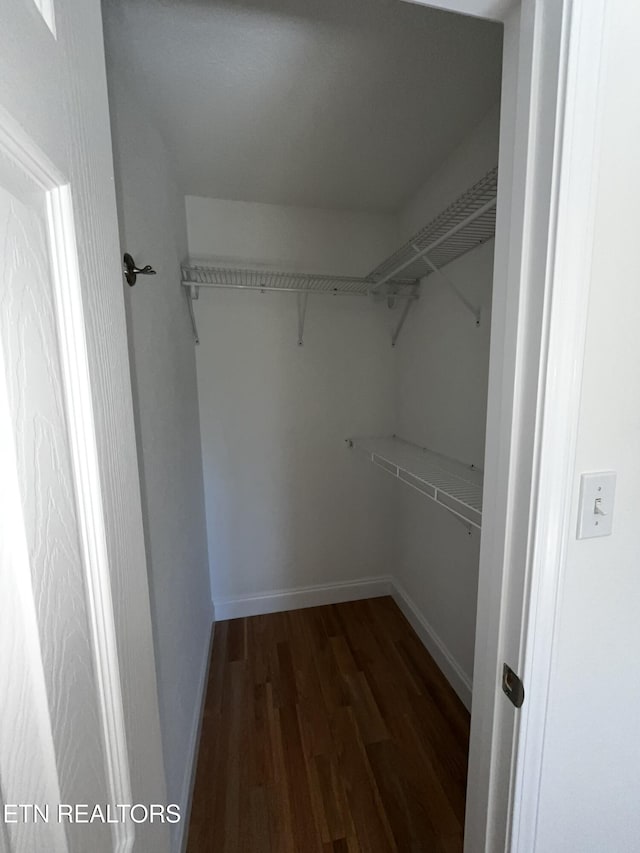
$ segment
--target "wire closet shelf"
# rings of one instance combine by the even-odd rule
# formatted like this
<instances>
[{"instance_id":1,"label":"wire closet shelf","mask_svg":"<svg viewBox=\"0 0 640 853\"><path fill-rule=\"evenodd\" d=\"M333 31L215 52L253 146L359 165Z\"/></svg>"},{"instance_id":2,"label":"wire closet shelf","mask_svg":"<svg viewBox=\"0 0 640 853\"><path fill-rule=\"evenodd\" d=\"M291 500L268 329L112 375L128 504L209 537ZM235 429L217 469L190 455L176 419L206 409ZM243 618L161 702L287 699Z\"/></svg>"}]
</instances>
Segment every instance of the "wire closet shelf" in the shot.
<instances>
[{"instance_id":1,"label":"wire closet shelf","mask_svg":"<svg viewBox=\"0 0 640 853\"><path fill-rule=\"evenodd\" d=\"M184 286L208 287L247 290L262 292L272 291L305 294L309 293L330 295L369 296L374 282L367 278L350 277L278 271L247 267L243 268L198 265L182 267L182 282ZM396 282L386 290L397 296L410 296L415 280Z\"/></svg>"},{"instance_id":2,"label":"wire closet shelf","mask_svg":"<svg viewBox=\"0 0 640 853\"><path fill-rule=\"evenodd\" d=\"M375 464L432 500L464 522L467 527L481 528L482 509L483 472L475 467L394 436L390 437L355 437L346 440L349 446L364 454Z\"/></svg>"},{"instance_id":3,"label":"wire closet shelf","mask_svg":"<svg viewBox=\"0 0 640 853\"><path fill-rule=\"evenodd\" d=\"M475 249L495 236L498 167L496 166L427 225L417 233L393 254L374 269L368 277L374 281L373 292L400 275L409 279L421 279L440 269L463 255Z\"/></svg>"},{"instance_id":4,"label":"wire closet shelf","mask_svg":"<svg viewBox=\"0 0 640 853\"><path fill-rule=\"evenodd\" d=\"M495 237L495 226L498 168L495 167L395 252L364 277L315 274L220 263L209 264L185 264L182 268L182 285L189 290L191 318L196 342L198 337L192 301L198 298L200 288L234 289L261 292L281 292L297 294L299 317L299 344L301 344L308 295L354 296L388 300L390 307L398 300L406 302L392 340L394 346L413 300L419 297L420 280L436 271L480 323L480 310L468 301L458 288L441 273L440 268Z\"/></svg>"}]
</instances>

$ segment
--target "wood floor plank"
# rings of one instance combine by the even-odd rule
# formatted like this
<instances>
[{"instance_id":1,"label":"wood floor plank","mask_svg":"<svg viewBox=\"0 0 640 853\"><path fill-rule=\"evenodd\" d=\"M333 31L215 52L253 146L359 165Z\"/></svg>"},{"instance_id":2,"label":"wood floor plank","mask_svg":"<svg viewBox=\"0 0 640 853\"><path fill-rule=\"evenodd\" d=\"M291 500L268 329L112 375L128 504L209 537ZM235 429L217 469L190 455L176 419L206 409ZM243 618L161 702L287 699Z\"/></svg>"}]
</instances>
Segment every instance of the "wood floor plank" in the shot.
<instances>
[{"instance_id":1,"label":"wood floor plank","mask_svg":"<svg viewBox=\"0 0 640 853\"><path fill-rule=\"evenodd\" d=\"M232 662L242 660L246 660L247 620L241 619L236 620L231 620L228 625L227 654L227 661Z\"/></svg>"},{"instance_id":2,"label":"wood floor plank","mask_svg":"<svg viewBox=\"0 0 640 853\"><path fill-rule=\"evenodd\" d=\"M345 789L345 780L339 771L337 756L316 756L315 761L319 786L329 833L333 841L339 841L343 838L355 840L357 836Z\"/></svg>"},{"instance_id":3,"label":"wood floor plank","mask_svg":"<svg viewBox=\"0 0 640 853\"><path fill-rule=\"evenodd\" d=\"M336 745L339 770L344 780L344 784L360 847L364 853L398 853L389 822L366 751L359 732L357 723L351 707L337 709L332 721L332 729Z\"/></svg>"},{"instance_id":4,"label":"wood floor plank","mask_svg":"<svg viewBox=\"0 0 640 853\"><path fill-rule=\"evenodd\" d=\"M222 622L216 624L187 848L188 853L429 853L462 853L469 715L390 597Z\"/></svg>"},{"instance_id":5,"label":"wood floor plank","mask_svg":"<svg viewBox=\"0 0 640 853\"><path fill-rule=\"evenodd\" d=\"M317 853L321 851L322 838L317 829L312 804L312 800L296 710L294 706L286 705L280 709L280 723L282 735L285 766L291 811L293 834L297 849Z\"/></svg>"},{"instance_id":6,"label":"wood floor plank","mask_svg":"<svg viewBox=\"0 0 640 853\"><path fill-rule=\"evenodd\" d=\"M408 791L397 750L393 742L389 741L368 745L367 752L392 829L398 850L408 853L441 853L438 837L425 813L425 804L420 802L416 804Z\"/></svg>"},{"instance_id":7,"label":"wood floor plank","mask_svg":"<svg viewBox=\"0 0 640 853\"><path fill-rule=\"evenodd\" d=\"M274 849L286 853L298 853L293 833L292 819L282 737L282 730L280 718L280 710L275 706L271 684L267 684L266 690L270 737L270 767L269 804L270 832ZM215 834L215 827L211 830ZM220 848L226 853L225 848Z\"/></svg>"},{"instance_id":8,"label":"wood floor plank","mask_svg":"<svg viewBox=\"0 0 640 853\"><path fill-rule=\"evenodd\" d=\"M416 680L421 686L421 692L431 696L438 707L443 717L461 740L465 740L468 749L468 739L469 735L468 714L461 701L443 677L433 658L425 654L425 650L416 635L412 632L396 643L400 654L415 675Z\"/></svg>"},{"instance_id":9,"label":"wood floor plank","mask_svg":"<svg viewBox=\"0 0 640 853\"><path fill-rule=\"evenodd\" d=\"M270 680L270 661L268 635L269 616L257 616L247 620L248 657L253 679L255 685L263 685Z\"/></svg>"},{"instance_id":10,"label":"wood floor plank","mask_svg":"<svg viewBox=\"0 0 640 853\"><path fill-rule=\"evenodd\" d=\"M251 788L250 797L250 844L248 849L253 853L277 853L271 846L269 826L269 813L267 793L264 787Z\"/></svg>"},{"instance_id":11,"label":"wood floor plank","mask_svg":"<svg viewBox=\"0 0 640 853\"><path fill-rule=\"evenodd\" d=\"M314 754L304 743L304 736L302 736L307 778L307 783L317 832L323 844L330 842L333 837L329 827L322 791L321 783ZM303 730L302 723L299 716L301 736Z\"/></svg>"}]
</instances>

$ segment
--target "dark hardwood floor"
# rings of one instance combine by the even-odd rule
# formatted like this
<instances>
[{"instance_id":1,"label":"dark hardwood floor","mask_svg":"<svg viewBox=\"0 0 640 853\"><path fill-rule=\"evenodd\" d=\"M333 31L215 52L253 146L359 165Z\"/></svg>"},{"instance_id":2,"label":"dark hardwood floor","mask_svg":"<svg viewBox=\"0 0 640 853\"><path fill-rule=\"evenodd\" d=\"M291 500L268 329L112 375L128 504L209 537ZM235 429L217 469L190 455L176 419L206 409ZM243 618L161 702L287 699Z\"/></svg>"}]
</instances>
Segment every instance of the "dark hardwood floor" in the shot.
<instances>
[{"instance_id":1,"label":"dark hardwood floor","mask_svg":"<svg viewBox=\"0 0 640 853\"><path fill-rule=\"evenodd\" d=\"M469 724L467 712L390 597L216 623L187 853L435 853L460 853L462 844Z\"/></svg>"}]
</instances>

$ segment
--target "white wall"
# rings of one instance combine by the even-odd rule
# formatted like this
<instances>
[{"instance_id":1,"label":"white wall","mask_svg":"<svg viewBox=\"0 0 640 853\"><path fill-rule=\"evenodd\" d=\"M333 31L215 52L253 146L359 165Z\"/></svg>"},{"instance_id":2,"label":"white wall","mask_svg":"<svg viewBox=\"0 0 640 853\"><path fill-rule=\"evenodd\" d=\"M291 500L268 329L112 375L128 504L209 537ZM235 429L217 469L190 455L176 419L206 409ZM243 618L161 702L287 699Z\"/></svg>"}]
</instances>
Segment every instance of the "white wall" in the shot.
<instances>
[{"instance_id":1,"label":"white wall","mask_svg":"<svg viewBox=\"0 0 640 853\"><path fill-rule=\"evenodd\" d=\"M640 226L640 165L636 141L640 135L640 112L635 107L640 81L637 47L640 30L640 6L620 0L609 0L604 38L608 69L604 92L603 139L591 274L589 317L582 382L580 422L575 470L574 506L559 608L543 766L537 852L592 853L640 850L640 740L638 736L640 620L640 539L637 532L640 503L640 290L638 283L637 237ZM583 471L617 470L617 493L612 535L603 539L575 540L579 476Z\"/></svg>"},{"instance_id":2,"label":"white wall","mask_svg":"<svg viewBox=\"0 0 640 853\"><path fill-rule=\"evenodd\" d=\"M397 432L403 438L483 468L487 393L491 298L494 245L492 241L448 265L446 273L472 303L482 307L481 324L477 327L473 316L442 281L435 274L424 279L420 299L408 318L397 346L397 379L396 394ZM458 519L411 489L399 488L397 497L400 506L396 570L398 579L425 619L470 683L472 678L476 613L480 534L474 529L471 535Z\"/></svg>"},{"instance_id":3,"label":"white wall","mask_svg":"<svg viewBox=\"0 0 640 853\"><path fill-rule=\"evenodd\" d=\"M122 72L117 47L110 41L109 12L114 10L107 6L106 32L112 129L122 249L130 252L140 265L151 263L159 273L153 277L140 277L133 289L124 284L126 303L152 615L168 800L186 807L212 620L208 567L195 366L192 334L186 301L180 286L179 264L186 253L186 232L183 201L176 186L172 164L158 133L154 130ZM178 850L183 824L174 827L173 849Z\"/></svg>"},{"instance_id":4,"label":"white wall","mask_svg":"<svg viewBox=\"0 0 640 853\"><path fill-rule=\"evenodd\" d=\"M394 543L391 484L345 446L349 435L391 433L394 426L393 354L386 310L358 297L309 297L303 348L297 346L297 302L294 295L202 290L196 308L200 337L197 360L210 558L214 600L229 599L282 589L389 574ZM222 257L270 263L312 271L363 274L396 242L393 219L187 197L190 257Z\"/></svg>"},{"instance_id":5,"label":"white wall","mask_svg":"<svg viewBox=\"0 0 640 853\"><path fill-rule=\"evenodd\" d=\"M420 300L410 313L397 345L396 390L397 433L405 439L483 468L486 416L494 241L490 242L448 265L444 273L473 304L482 307L481 325L476 327L474 317L439 277L433 274L423 281ZM399 583L418 609L431 632L442 645L467 684L472 683L477 597L480 533L474 529L471 533L453 516L412 490L399 488L397 498L399 506L396 573ZM417 191L397 217L399 236L404 242L498 164L499 108L497 104Z\"/></svg>"},{"instance_id":6,"label":"white wall","mask_svg":"<svg viewBox=\"0 0 640 853\"><path fill-rule=\"evenodd\" d=\"M393 432L393 363L388 329L372 305L352 297L309 297L304 347L297 347L297 300L292 295L217 291L202 293L197 308L201 342L197 356L212 588L215 601L294 587L344 581L389 574L393 549L392 505L386 496L391 484L379 483L374 469L346 447L345 438L354 434Z\"/></svg>"},{"instance_id":7,"label":"white wall","mask_svg":"<svg viewBox=\"0 0 640 853\"><path fill-rule=\"evenodd\" d=\"M420 298L408 318L398 343L397 394L398 431L405 438L482 468L484 455L494 241L492 240L446 266L446 276L472 304L481 307L481 323L478 327L474 317L446 284L435 273L423 280Z\"/></svg>"},{"instance_id":8,"label":"white wall","mask_svg":"<svg viewBox=\"0 0 640 853\"><path fill-rule=\"evenodd\" d=\"M395 247L397 240L397 221L393 216L294 207L187 196L186 201L189 253L192 260L222 259L228 262L274 265L297 271L342 275L365 276Z\"/></svg>"},{"instance_id":9,"label":"white wall","mask_svg":"<svg viewBox=\"0 0 640 853\"><path fill-rule=\"evenodd\" d=\"M398 224L401 240L406 241L416 232L441 212L498 164L498 156L500 113L499 104L495 104L473 130L449 155L400 210L398 216Z\"/></svg>"}]
</instances>

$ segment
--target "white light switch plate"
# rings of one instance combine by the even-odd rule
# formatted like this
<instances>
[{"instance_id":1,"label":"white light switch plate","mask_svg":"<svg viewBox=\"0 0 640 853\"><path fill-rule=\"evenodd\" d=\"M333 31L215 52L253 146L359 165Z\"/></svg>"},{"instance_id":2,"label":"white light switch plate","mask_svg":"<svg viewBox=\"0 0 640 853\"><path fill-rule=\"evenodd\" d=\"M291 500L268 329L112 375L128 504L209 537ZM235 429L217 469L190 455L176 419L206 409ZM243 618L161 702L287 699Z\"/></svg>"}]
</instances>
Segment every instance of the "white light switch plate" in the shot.
<instances>
[{"instance_id":1,"label":"white light switch plate","mask_svg":"<svg viewBox=\"0 0 640 853\"><path fill-rule=\"evenodd\" d=\"M612 533L612 524L616 481L616 472L582 473L578 519L577 539L606 536Z\"/></svg>"}]
</instances>

